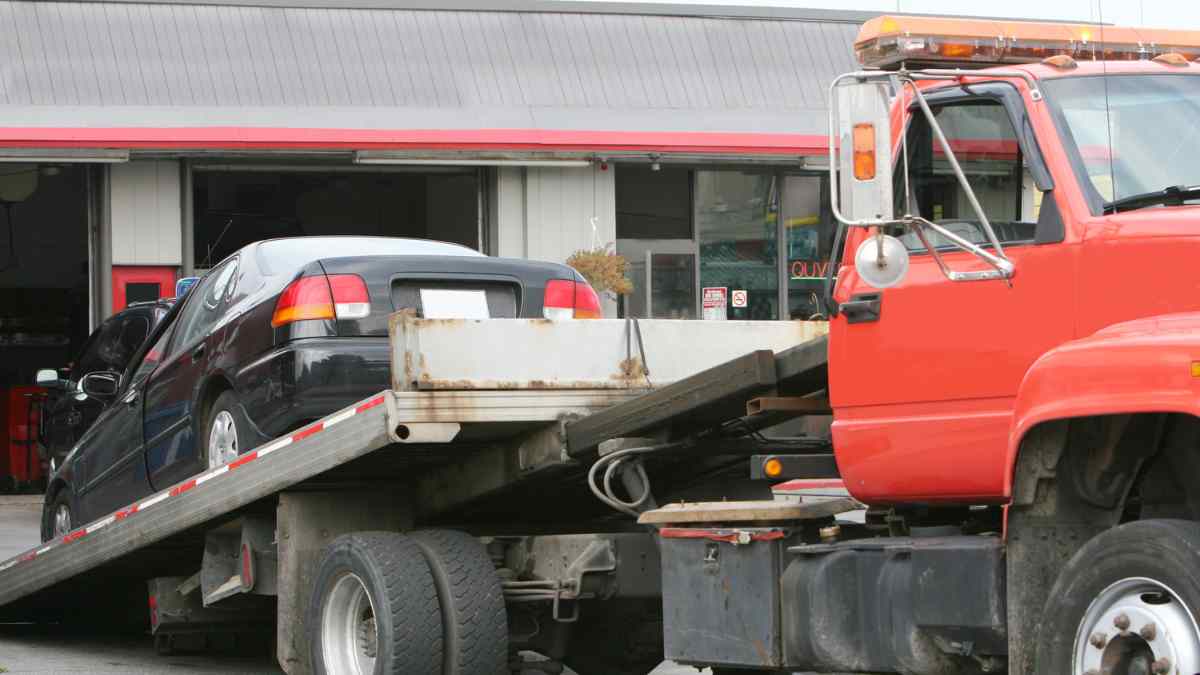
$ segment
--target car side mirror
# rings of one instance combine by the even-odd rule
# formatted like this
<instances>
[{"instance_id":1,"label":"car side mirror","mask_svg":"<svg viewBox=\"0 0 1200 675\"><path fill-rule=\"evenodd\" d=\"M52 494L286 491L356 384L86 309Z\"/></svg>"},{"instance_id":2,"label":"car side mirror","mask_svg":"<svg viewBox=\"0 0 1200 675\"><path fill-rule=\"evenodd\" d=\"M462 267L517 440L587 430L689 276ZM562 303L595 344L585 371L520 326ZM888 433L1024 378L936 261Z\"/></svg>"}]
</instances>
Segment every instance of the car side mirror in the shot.
<instances>
[{"instance_id":1,"label":"car side mirror","mask_svg":"<svg viewBox=\"0 0 1200 675\"><path fill-rule=\"evenodd\" d=\"M65 383L60 379L58 371L51 369L39 369L36 374L35 379L35 384L49 389L65 389Z\"/></svg>"},{"instance_id":2,"label":"car side mirror","mask_svg":"<svg viewBox=\"0 0 1200 675\"><path fill-rule=\"evenodd\" d=\"M85 394L91 397L103 400L110 399L116 395L121 379L121 374L111 371L99 371L84 375L80 381L80 390Z\"/></svg>"}]
</instances>

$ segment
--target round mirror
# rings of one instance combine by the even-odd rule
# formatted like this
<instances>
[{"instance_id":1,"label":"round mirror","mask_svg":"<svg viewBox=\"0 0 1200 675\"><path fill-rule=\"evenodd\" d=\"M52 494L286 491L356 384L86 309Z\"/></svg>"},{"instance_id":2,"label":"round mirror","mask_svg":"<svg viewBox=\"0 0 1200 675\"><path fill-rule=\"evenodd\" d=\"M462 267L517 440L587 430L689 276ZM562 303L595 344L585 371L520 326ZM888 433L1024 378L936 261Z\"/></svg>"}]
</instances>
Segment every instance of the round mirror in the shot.
<instances>
[{"instance_id":1,"label":"round mirror","mask_svg":"<svg viewBox=\"0 0 1200 675\"><path fill-rule=\"evenodd\" d=\"M888 235L875 235L860 243L855 255L855 268L860 277L869 285L875 288L888 288L900 282L906 274L909 261L908 251L898 238Z\"/></svg>"}]
</instances>

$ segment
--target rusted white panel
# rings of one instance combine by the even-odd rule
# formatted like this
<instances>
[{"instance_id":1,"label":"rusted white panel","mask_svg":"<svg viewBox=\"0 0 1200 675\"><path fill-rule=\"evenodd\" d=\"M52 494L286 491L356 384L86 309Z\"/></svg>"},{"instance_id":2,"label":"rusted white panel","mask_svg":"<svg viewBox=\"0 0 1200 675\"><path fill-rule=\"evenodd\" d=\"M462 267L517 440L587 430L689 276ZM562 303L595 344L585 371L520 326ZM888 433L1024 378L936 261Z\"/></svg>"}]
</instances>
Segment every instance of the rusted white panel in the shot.
<instances>
[{"instance_id":1,"label":"rusted white panel","mask_svg":"<svg viewBox=\"0 0 1200 675\"><path fill-rule=\"evenodd\" d=\"M641 320L636 324L622 320L553 321L536 319L452 320L420 319L398 313L392 317L393 387L397 391L420 389L464 390L477 389L637 389L668 384L756 350L767 349L778 352L828 332L826 322L794 322Z\"/></svg>"}]
</instances>

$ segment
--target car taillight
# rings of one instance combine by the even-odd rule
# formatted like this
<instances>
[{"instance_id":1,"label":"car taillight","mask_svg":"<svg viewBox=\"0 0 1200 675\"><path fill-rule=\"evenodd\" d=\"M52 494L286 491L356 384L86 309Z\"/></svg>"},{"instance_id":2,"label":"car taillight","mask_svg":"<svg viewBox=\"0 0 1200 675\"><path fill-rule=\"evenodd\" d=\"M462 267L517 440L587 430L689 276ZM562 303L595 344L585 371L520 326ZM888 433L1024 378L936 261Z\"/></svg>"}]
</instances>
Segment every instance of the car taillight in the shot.
<instances>
[{"instance_id":1,"label":"car taillight","mask_svg":"<svg viewBox=\"0 0 1200 675\"><path fill-rule=\"evenodd\" d=\"M588 283L565 280L551 280L546 283L543 305L543 314L545 318L555 320L577 318L577 319L602 318L599 297Z\"/></svg>"},{"instance_id":2,"label":"car taillight","mask_svg":"<svg viewBox=\"0 0 1200 675\"><path fill-rule=\"evenodd\" d=\"M296 279L279 296L271 323L274 328L303 320L334 319L335 313L329 283L324 276L309 276Z\"/></svg>"},{"instance_id":3,"label":"car taillight","mask_svg":"<svg viewBox=\"0 0 1200 675\"><path fill-rule=\"evenodd\" d=\"M364 281L356 274L336 274L325 276L308 276L297 279L288 286L279 297L272 320L272 327L278 327L301 320L348 319L364 318L370 314L369 295Z\"/></svg>"},{"instance_id":4,"label":"car taillight","mask_svg":"<svg viewBox=\"0 0 1200 675\"><path fill-rule=\"evenodd\" d=\"M370 300L366 285L362 278L354 274L337 274L328 276L329 282L331 288L336 315L338 319L357 319L364 318L370 315Z\"/></svg>"}]
</instances>

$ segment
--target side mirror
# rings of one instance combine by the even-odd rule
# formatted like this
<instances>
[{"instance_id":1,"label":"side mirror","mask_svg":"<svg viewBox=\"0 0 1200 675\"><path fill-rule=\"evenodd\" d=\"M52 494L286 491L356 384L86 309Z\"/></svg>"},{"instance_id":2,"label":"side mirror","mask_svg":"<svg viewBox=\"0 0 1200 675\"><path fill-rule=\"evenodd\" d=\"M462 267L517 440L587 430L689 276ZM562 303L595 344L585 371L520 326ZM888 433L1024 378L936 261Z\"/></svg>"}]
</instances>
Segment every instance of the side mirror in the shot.
<instances>
[{"instance_id":1,"label":"side mirror","mask_svg":"<svg viewBox=\"0 0 1200 675\"><path fill-rule=\"evenodd\" d=\"M857 79L848 75L834 82L835 107L831 112L831 133L836 133L837 159L831 158L831 167L839 168L840 178L837 183L840 199L833 205L840 210L841 219L857 225L875 225L890 222L894 217L891 144L890 85L885 79Z\"/></svg>"},{"instance_id":2,"label":"side mirror","mask_svg":"<svg viewBox=\"0 0 1200 675\"><path fill-rule=\"evenodd\" d=\"M80 390L85 394L91 397L103 400L109 399L115 396L119 387L121 374L110 371L99 371L84 375L80 381Z\"/></svg>"},{"instance_id":3,"label":"side mirror","mask_svg":"<svg viewBox=\"0 0 1200 675\"><path fill-rule=\"evenodd\" d=\"M64 382L60 379L58 371L51 369L39 369L36 374L35 381L36 385L50 389L65 389Z\"/></svg>"}]
</instances>

